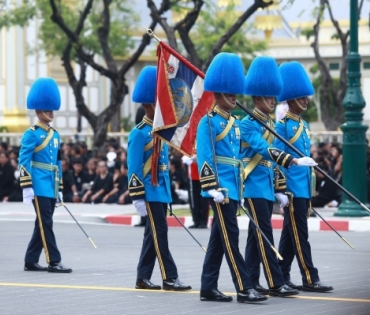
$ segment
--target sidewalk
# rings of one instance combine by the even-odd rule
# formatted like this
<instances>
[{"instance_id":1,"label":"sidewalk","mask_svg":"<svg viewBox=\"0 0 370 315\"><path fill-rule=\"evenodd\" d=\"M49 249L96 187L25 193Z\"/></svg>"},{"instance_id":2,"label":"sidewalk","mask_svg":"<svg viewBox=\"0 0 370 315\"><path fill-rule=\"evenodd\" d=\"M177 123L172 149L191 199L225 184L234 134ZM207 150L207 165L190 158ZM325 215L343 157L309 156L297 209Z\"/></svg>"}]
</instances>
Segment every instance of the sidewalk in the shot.
<instances>
[{"instance_id":1,"label":"sidewalk","mask_svg":"<svg viewBox=\"0 0 370 315\"><path fill-rule=\"evenodd\" d=\"M80 204L66 203L68 208L79 221L84 222L107 223L133 226L140 222L140 218L136 213L135 209L133 205L85 204ZM338 231L370 231L370 216L366 217L335 217L334 213L338 208L316 208L320 215L327 221ZM0 203L0 220L34 220L35 216L33 208L22 203ZM309 231L323 231L332 230L318 217L311 217L308 221ZM73 219L62 206L55 209L54 221L69 221ZM274 229L282 229L283 223L283 216L274 214L272 217L272 225ZM248 230L249 219L246 215L237 217L240 230ZM191 216L178 216L178 219L187 227L193 224ZM168 227L179 227L181 226L174 217L167 216ZM176 215L176 210L182 209L186 209L189 205L173 205L173 211ZM213 218L209 218L208 227L211 226Z\"/></svg>"}]
</instances>

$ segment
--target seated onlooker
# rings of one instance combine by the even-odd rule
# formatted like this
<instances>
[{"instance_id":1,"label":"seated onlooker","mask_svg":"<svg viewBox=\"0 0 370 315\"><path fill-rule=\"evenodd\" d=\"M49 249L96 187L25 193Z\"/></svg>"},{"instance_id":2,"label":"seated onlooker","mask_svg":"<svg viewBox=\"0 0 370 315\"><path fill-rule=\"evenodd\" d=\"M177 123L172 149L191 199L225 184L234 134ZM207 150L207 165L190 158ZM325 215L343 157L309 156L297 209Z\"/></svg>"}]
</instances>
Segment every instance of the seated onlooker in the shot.
<instances>
[{"instance_id":1,"label":"seated onlooker","mask_svg":"<svg viewBox=\"0 0 370 315\"><path fill-rule=\"evenodd\" d=\"M113 179L112 175L108 172L108 168L105 161L101 161L98 163L97 170L98 174L95 178L91 189L87 190L82 198L82 202L87 203L101 203L105 195L113 189Z\"/></svg>"},{"instance_id":2,"label":"seated onlooker","mask_svg":"<svg viewBox=\"0 0 370 315\"><path fill-rule=\"evenodd\" d=\"M68 158L62 158L61 163L62 167L63 185L63 201L66 202L76 202L74 203L80 202L80 200L75 183L72 172L69 168L69 163L67 159Z\"/></svg>"},{"instance_id":3,"label":"seated onlooker","mask_svg":"<svg viewBox=\"0 0 370 315\"><path fill-rule=\"evenodd\" d=\"M6 151L0 153L0 201L7 201L3 199L9 196L13 191L15 188L15 179L14 175L15 171L13 167L10 162L9 155Z\"/></svg>"},{"instance_id":4,"label":"seated onlooker","mask_svg":"<svg viewBox=\"0 0 370 315\"><path fill-rule=\"evenodd\" d=\"M334 207L338 206L338 201L337 186L330 180L329 180L323 175L319 172L315 170L317 181L317 186L318 188L315 196L312 197L311 202L313 207L323 207L327 205L334 206ZM325 164L318 165L324 172L328 173L329 167Z\"/></svg>"},{"instance_id":5,"label":"seated onlooker","mask_svg":"<svg viewBox=\"0 0 370 315\"><path fill-rule=\"evenodd\" d=\"M73 176L77 191L79 197L82 198L83 194L83 186L85 183L89 184L89 179L83 169L83 164L82 160L78 159L77 159L75 160L74 160L72 165L73 169Z\"/></svg>"},{"instance_id":6,"label":"seated onlooker","mask_svg":"<svg viewBox=\"0 0 370 315\"><path fill-rule=\"evenodd\" d=\"M103 202L108 203L114 203L127 204L132 203L131 199L128 192L128 185L127 168L127 164L122 164L120 170L120 176L116 182L115 181L114 188L103 198Z\"/></svg>"},{"instance_id":7,"label":"seated onlooker","mask_svg":"<svg viewBox=\"0 0 370 315\"><path fill-rule=\"evenodd\" d=\"M90 158L92 159L89 159L86 166L87 166L87 172L86 170L85 175L86 177L85 182L82 187L84 191L90 189L92 186L95 178L97 174L97 160L94 158Z\"/></svg>"}]
</instances>

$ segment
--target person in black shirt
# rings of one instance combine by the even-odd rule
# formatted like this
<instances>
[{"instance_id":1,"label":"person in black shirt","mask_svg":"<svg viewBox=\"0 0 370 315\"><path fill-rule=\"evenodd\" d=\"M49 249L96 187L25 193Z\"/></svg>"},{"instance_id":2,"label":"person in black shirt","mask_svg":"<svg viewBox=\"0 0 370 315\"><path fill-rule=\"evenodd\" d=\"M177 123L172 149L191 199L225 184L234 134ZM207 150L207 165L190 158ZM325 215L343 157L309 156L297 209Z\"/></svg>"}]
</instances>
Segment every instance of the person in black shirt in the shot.
<instances>
[{"instance_id":1,"label":"person in black shirt","mask_svg":"<svg viewBox=\"0 0 370 315\"><path fill-rule=\"evenodd\" d=\"M83 194L83 184L85 183L89 183L89 179L88 179L86 174L83 170L83 164L82 160L78 159L77 159L73 161L73 176L76 187L77 192L77 196L80 198L82 198Z\"/></svg>"},{"instance_id":2,"label":"person in black shirt","mask_svg":"<svg viewBox=\"0 0 370 315\"><path fill-rule=\"evenodd\" d=\"M15 171L12 165L11 165L8 153L4 152L1 152L0 155L0 201L3 201L5 197L8 197L12 192L15 188L15 180L14 173Z\"/></svg>"},{"instance_id":3,"label":"person in black shirt","mask_svg":"<svg viewBox=\"0 0 370 315\"><path fill-rule=\"evenodd\" d=\"M69 168L69 163L67 159L66 158L62 158L61 162L62 166L63 186L63 201L66 202L79 202L80 200L77 193L77 189L75 183L72 172Z\"/></svg>"},{"instance_id":4,"label":"person in black shirt","mask_svg":"<svg viewBox=\"0 0 370 315\"><path fill-rule=\"evenodd\" d=\"M312 207L323 207L330 203L334 203L334 205L338 205L338 199L337 186L331 181L327 179L319 172L315 170L317 181L317 190L316 195L311 198ZM329 173L329 167L325 164L318 165L324 172Z\"/></svg>"},{"instance_id":5,"label":"person in black shirt","mask_svg":"<svg viewBox=\"0 0 370 315\"><path fill-rule=\"evenodd\" d=\"M129 196L128 187L127 166L127 164L122 164L120 168L120 176L117 181L114 185L114 188L103 198L103 202L111 204L112 203L117 203L124 204L131 203L131 200ZM121 195L126 195L122 199ZM119 201L120 198L120 203Z\"/></svg>"},{"instance_id":6,"label":"person in black shirt","mask_svg":"<svg viewBox=\"0 0 370 315\"><path fill-rule=\"evenodd\" d=\"M84 195L81 202L88 203L101 203L105 195L113 189L113 179L112 175L108 172L108 168L105 161L100 161L98 164L97 170L99 174L95 178L94 182L91 188Z\"/></svg>"},{"instance_id":7,"label":"person in black shirt","mask_svg":"<svg viewBox=\"0 0 370 315\"><path fill-rule=\"evenodd\" d=\"M95 178L97 174L96 175L97 165L97 160L94 158L92 158L88 160L87 166L86 177L86 181L87 183L91 183L91 186Z\"/></svg>"}]
</instances>

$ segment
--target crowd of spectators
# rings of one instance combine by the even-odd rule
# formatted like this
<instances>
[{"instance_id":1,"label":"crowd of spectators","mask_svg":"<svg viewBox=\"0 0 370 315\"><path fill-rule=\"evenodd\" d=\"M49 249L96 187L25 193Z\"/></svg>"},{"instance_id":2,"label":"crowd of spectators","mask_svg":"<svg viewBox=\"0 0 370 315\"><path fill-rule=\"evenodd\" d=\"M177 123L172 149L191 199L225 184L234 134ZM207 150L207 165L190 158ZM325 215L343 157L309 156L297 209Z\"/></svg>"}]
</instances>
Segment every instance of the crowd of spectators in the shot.
<instances>
[{"instance_id":1,"label":"crowd of spectators","mask_svg":"<svg viewBox=\"0 0 370 315\"><path fill-rule=\"evenodd\" d=\"M119 204L132 204L128 191L127 162L127 151L121 147L115 139L108 139L104 150L99 151L95 158L89 150L85 142L81 141L66 143L62 144L62 164L64 188L63 193L65 202L98 204L96 203ZM17 201L22 201L22 191L20 187L18 165L18 157L19 149L3 142L0 146L0 201L6 202ZM188 166L182 162L182 153L170 148L169 166L171 183L171 191L174 204L185 204L189 202L189 189ZM311 157L317 162L319 167L341 184L342 175L342 152L341 145L337 143L320 143L311 147ZM312 207L337 207L341 201L341 191L329 180L316 170L316 194L312 199ZM368 179L368 203L370 200L370 150L369 148L367 169ZM107 159L107 152L113 152L113 158Z\"/></svg>"}]
</instances>

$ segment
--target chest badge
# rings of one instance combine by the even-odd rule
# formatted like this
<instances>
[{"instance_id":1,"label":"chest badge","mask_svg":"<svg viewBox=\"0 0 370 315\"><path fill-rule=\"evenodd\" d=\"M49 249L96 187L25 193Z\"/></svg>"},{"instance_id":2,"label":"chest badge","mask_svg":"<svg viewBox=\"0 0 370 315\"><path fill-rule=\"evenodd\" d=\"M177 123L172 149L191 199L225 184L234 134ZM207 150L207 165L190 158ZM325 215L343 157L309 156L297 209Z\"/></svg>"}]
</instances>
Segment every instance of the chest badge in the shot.
<instances>
[{"instance_id":1,"label":"chest badge","mask_svg":"<svg viewBox=\"0 0 370 315\"><path fill-rule=\"evenodd\" d=\"M54 148L58 148L58 139L54 138Z\"/></svg>"},{"instance_id":2,"label":"chest badge","mask_svg":"<svg viewBox=\"0 0 370 315\"><path fill-rule=\"evenodd\" d=\"M294 127L292 128L294 132L297 132L298 128L296 126L292 126Z\"/></svg>"},{"instance_id":3,"label":"chest badge","mask_svg":"<svg viewBox=\"0 0 370 315\"><path fill-rule=\"evenodd\" d=\"M225 126L225 122L221 121L220 124L221 129L225 129L226 125Z\"/></svg>"},{"instance_id":4,"label":"chest badge","mask_svg":"<svg viewBox=\"0 0 370 315\"><path fill-rule=\"evenodd\" d=\"M45 135L40 135L41 140L42 139L45 139Z\"/></svg>"}]
</instances>

